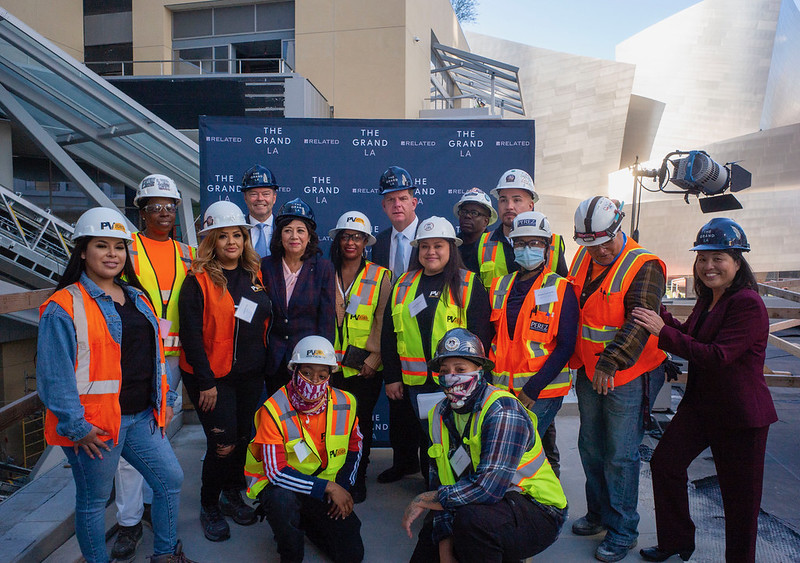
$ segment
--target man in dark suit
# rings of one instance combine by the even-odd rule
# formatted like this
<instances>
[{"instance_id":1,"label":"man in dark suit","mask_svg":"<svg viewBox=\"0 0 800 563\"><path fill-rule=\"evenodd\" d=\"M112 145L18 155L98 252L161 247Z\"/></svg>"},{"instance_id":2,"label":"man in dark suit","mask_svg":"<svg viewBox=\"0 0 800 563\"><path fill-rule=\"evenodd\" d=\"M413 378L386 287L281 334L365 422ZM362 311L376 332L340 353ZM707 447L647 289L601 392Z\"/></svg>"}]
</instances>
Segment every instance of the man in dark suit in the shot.
<instances>
[{"instance_id":1,"label":"man in dark suit","mask_svg":"<svg viewBox=\"0 0 800 563\"><path fill-rule=\"evenodd\" d=\"M372 248L372 260L379 265L389 268L392 272L394 281L407 270L412 257L412 248L409 243L414 239L419 221L415 213L417 199L414 194L413 179L405 169L397 166L390 166L380 178L380 192L382 196L382 207L393 226L377 234L376 243ZM389 403L389 433L390 443L393 449L393 465L376 477L379 483L391 483L420 470L418 455L418 445L415 432L408 432L407 429L417 427L419 423L408 397L403 395L402 386L399 392L386 392Z\"/></svg>"},{"instance_id":2,"label":"man in dark suit","mask_svg":"<svg viewBox=\"0 0 800 563\"><path fill-rule=\"evenodd\" d=\"M242 180L241 189L248 211L246 219L253 227L250 231L253 246L257 253L263 258L270 255L270 243L274 227L274 219L272 211L277 198L278 184L271 170L261 165L255 165L245 172Z\"/></svg>"}]
</instances>

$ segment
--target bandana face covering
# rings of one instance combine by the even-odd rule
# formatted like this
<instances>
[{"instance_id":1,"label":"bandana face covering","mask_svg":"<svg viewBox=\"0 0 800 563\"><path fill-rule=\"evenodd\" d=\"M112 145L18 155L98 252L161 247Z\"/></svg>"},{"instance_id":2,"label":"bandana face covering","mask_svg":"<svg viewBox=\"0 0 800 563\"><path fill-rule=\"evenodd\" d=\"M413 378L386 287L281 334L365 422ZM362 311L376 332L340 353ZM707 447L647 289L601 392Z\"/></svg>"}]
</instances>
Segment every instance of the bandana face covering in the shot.
<instances>
[{"instance_id":1,"label":"bandana face covering","mask_svg":"<svg viewBox=\"0 0 800 563\"><path fill-rule=\"evenodd\" d=\"M329 380L324 381L316 384L309 382L300 375L299 370L296 369L293 374L292 379L287 385L287 389L290 401L293 407L299 412L310 415L318 414L324 410L326 406L326 399Z\"/></svg>"},{"instance_id":2,"label":"bandana face covering","mask_svg":"<svg viewBox=\"0 0 800 563\"><path fill-rule=\"evenodd\" d=\"M440 384L453 409L459 409L464 406L466 402L475 391L481 378L481 370L477 371L457 374L450 374L440 375Z\"/></svg>"}]
</instances>

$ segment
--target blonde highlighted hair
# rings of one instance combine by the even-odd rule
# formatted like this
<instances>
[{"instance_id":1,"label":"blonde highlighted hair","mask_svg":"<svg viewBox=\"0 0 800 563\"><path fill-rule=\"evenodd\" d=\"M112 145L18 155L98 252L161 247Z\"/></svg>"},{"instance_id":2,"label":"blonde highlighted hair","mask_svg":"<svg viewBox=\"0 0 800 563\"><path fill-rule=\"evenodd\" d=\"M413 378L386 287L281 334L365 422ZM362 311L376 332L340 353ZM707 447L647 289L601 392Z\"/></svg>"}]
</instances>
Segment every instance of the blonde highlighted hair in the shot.
<instances>
[{"instance_id":1,"label":"blonde highlighted hair","mask_svg":"<svg viewBox=\"0 0 800 563\"><path fill-rule=\"evenodd\" d=\"M228 285L221 265L216 256L215 248L222 229L212 229L198 246L196 258L192 261L191 272L196 275L204 272L208 274L214 284L223 288ZM249 230L243 227L238 227L243 236L243 251L238 263L250 274L252 285L262 285L258 278L258 274L260 270L261 258L252 246L249 234Z\"/></svg>"}]
</instances>

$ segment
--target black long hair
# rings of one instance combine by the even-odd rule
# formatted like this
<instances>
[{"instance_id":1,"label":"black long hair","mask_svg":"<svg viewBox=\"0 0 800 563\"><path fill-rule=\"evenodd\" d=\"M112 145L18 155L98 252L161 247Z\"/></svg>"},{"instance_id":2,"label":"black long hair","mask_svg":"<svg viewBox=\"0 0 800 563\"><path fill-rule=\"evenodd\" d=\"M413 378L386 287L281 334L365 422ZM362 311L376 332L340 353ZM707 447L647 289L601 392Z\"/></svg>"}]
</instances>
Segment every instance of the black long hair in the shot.
<instances>
[{"instance_id":1,"label":"black long hair","mask_svg":"<svg viewBox=\"0 0 800 563\"><path fill-rule=\"evenodd\" d=\"M748 288L757 291L757 280L749 264L744 257L742 251L738 249L725 249L720 251L729 255L739 264L739 268L734 278L730 287L725 290L733 293L744 288ZM693 265L694 285L695 294L700 298L712 299L712 290L701 281L697 271L697 257Z\"/></svg>"},{"instance_id":2,"label":"black long hair","mask_svg":"<svg viewBox=\"0 0 800 563\"><path fill-rule=\"evenodd\" d=\"M91 239L97 237L85 236L77 239L69 261L56 287L55 292L79 281L82 273L85 271L85 259L81 256L86 250ZM149 301L149 296L142 286L136 275L129 251L129 246L126 242L126 259L122 271L114 280L123 285L130 285L142 291Z\"/></svg>"},{"instance_id":3,"label":"black long hair","mask_svg":"<svg viewBox=\"0 0 800 563\"><path fill-rule=\"evenodd\" d=\"M329 251L329 257L337 272L341 271L343 260L341 248L341 241L344 230L339 230L336 234L331 244ZM361 258L361 268L364 268L365 259L363 255Z\"/></svg>"},{"instance_id":4,"label":"black long hair","mask_svg":"<svg viewBox=\"0 0 800 563\"><path fill-rule=\"evenodd\" d=\"M309 234L309 241L305 251L301 257L302 262L317 254L323 254L319 247L319 238L311 222L301 217L293 216L283 216L275 219L275 225L270 243L270 247L271 255L282 258L286 254L282 244L281 233L282 229L294 220L301 220L307 227Z\"/></svg>"},{"instance_id":5,"label":"black long hair","mask_svg":"<svg viewBox=\"0 0 800 563\"><path fill-rule=\"evenodd\" d=\"M444 287L449 289L454 301L459 308L463 308L463 304L466 300L462 294L461 276L460 271L466 268L458 248L453 240L449 239L443 239L448 242L450 253L449 259L443 270L444 278L445 282ZM412 254L409 266L409 271L418 270L424 270L419 258L418 246Z\"/></svg>"}]
</instances>

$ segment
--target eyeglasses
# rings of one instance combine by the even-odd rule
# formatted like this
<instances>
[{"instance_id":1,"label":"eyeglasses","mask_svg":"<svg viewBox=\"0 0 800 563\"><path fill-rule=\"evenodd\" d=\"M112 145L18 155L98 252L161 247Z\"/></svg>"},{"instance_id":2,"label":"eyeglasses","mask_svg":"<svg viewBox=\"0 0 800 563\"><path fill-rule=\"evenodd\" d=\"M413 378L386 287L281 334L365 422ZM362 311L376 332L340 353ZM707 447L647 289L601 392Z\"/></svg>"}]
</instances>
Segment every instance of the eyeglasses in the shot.
<instances>
[{"instance_id":1,"label":"eyeglasses","mask_svg":"<svg viewBox=\"0 0 800 563\"><path fill-rule=\"evenodd\" d=\"M177 205L173 204L148 204L143 208L147 213L151 213L155 214L160 213L164 210L168 213L172 214L176 213L177 209Z\"/></svg>"},{"instance_id":2,"label":"eyeglasses","mask_svg":"<svg viewBox=\"0 0 800 563\"><path fill-rule=\"evenodd\" d=\"M521 249L528 248L533 249L538 248L543 249L548 247L548 244L546 242L534 239L526 242L521 240L514 241L513 248L517 249Z\"/></svg>"},{"instance_id":3,"label":"eyeglasses","mask_svg":"<svg viewBox=\"0 0 800 563\"><path fill-rule=\"evenodd\" d=\"M591 242L599 238L603 237L607 237L612 240L616 235L616 227L614 230L608 229L603 231L595 232L587 232L583 233L575 231L574 234L573 239L577 241L580 239L585 242Z\"/></svg>"},{"instance_id":4,"label":"eyeglasses","mask_svg":"<svg viewBox=\"0 0 800 563\"><path fill-rule=\"evenodd\" d=\"M480 217L488 218L488 215L477 210L472 210L468 209L460 208L458 212L459 217L466 217L474 219Z\"/></svg>"},{"instance_id":5,"label":"eyeglasses","mask_svg":"<svg viewBox=\"0 0 800 563\"><path fill-rule=\"evenodd\" d=\"M341 240L344 242L348 242L352 240L353 242L358 243L365 241L367 239L367 235L360 233L341 233Z\"/></svg>"}]
</instances>

